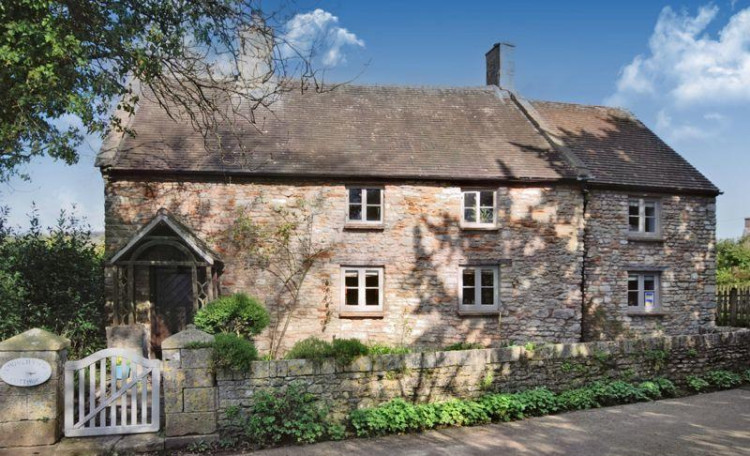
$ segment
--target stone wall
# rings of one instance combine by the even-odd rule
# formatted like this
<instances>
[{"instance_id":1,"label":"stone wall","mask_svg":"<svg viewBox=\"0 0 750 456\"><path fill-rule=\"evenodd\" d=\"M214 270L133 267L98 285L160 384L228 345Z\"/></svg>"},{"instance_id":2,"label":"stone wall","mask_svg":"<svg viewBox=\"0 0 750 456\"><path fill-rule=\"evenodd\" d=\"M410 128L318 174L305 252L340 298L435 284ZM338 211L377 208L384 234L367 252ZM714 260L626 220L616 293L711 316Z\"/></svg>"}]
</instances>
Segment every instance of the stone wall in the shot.
<instances>
[{"instance_id":1,"label":"stone wall","mask_svg":"<svg viewBox=\"0 0 750 456\"><path fill-rule=\"evenodd\" d=\"M668 335L697 333L714 327L716 302L715 269L715 197L665 195L644 195L603 190L591 190L586 210L585 241L586 248L585 267L585 297L584 336L587 340L608 339L638 335ZM631 312L627 305L628 270L650 269L661 273L661 310L648 315ZM660 200L662 235L658 240L635 239L628 232L628 201L630 196L654 198Z\"/></svg>"},{"instance_id":2,"label":"stone wall","mask_svg":"<svg viewBox=\"0 0 750 456\"><path fill-rule=\"evenodd\" d=\"M245 407L251 402L255 391L267 387L283 388L295 381L300 382L306 390L330 402L335 413L340 416L356 408L373 406L397 397L420 402L430 402L456 398L473 398L489 392L511 392L543 386L555 391L577 387L599 379L620 378L632 381L650 379L660 376L670 378L680 387L684 387L688 375L699 375L714 369L741 371L750 367L750 329L730 332L615 341L546 345L531 351L519 346L496 349L416 353L404 355L386 355L360 358L346 366L337 365L334 361L315 362L306 360L256 361L249 372L221 372L217 377L219 400L218 406L220 423L225 420L226 410L234 406Z\"/></svg>"},{"instance_id":3,"label":"stone wall","mask_svg":"<svg viewBox=\"0 0 750 456\"><path fill-rule=\"evenodd\" d=\"M222 293L244 291L263 299L274 317L278 308L278 283L271 275L247 266L227 236L241 209L256 223L267 224L278 218L273 208L284 207L291 211L304 211L317 202L320 210L313 223L313 243L331 248L331 254L310 272L302 293L302 305L293 315L285 347L304 337L317 336L322 338L351 337L388 343L421 346L439 346L466 340L494 346L510 341L575 341L580 339L583 209L580 189L575 186L498 188L498 230L487 231L460 229L461 187L437 183L411 182L384 185L384 224L380 230L345 229L346 187L342 184L315 182L295 184L271 182L240 182L144 181L119 179L106 182L106 245L109 253L120 247L163 206L173 213L226 259ZM382 318L340 318L340 266L384 266L385 302ZM459 266L470 263L500 264L500 314L481 317L458 316L457 295ZM140 290L139 314L148 326L148 293ZM260 350L268 348L268 331L257 340ZM304 209L297 207L298 199L309 203ZM138 275L137 280L148 285L148 278Z\"/></svg>"},{"instance_id":4,"label":"stone wall","mask_svg":"<svg viewBox=\"0 0 750 456\"><path fill-rule=\"evenodd\" d=\"M63 425L64 367L70 342L66 339L40 329L32 329L0 343L0 366L11 360L19 358L34 358L44 360L51 365L51 378L38 386L26 387L13 386L0 379L0 453L13 454L23 451L15 447L37 447L55 444L61 437Z\"/></svg>"}]
</instances>

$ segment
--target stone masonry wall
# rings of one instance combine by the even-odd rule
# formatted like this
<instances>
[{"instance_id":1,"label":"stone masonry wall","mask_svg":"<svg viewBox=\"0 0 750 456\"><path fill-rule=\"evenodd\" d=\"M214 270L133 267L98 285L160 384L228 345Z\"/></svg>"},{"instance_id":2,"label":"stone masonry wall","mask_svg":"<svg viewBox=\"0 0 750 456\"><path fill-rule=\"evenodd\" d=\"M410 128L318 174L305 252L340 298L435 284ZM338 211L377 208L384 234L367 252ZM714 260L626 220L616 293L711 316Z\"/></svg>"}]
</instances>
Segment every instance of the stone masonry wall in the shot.
<instances>
[{"instance_id":1,"label":"stone masonry wall","mask_svg":"<svg viewBox=\"0 0 750 456\"><path fill-rule=\"evenodd\" d=\"M586 340L609 339L620 337L669 335L698 333L713 328L715 317L716 288L715 283L715 197L664 195L645 195L602 190L591 190L587 204L585 238L586 249L585 268L585 295L584 336ZM628 270L651 269L661 273L661 310L650 315L633 313L627 307ZM661 205L662 237L658 240L635 240L628 232L628 201L630 196L657 198Z\"/></svg>"},{"instance_id":2,"label":"stone masonry wall","mask_svg":"<svg viewBox=\"0 0 750 456\"><path fill-rule=\"evenodd\" d=\"M227 234L241 209L260 225L274 220L276 206L296 211L296 201L319 202L321 212L315 217L313 242L332 248L332 254L312 270L303 289L301 308L293 314L285 346L312 335L324 338L353 337L392 344L404 343L417 346L439 346L461 341L473 341L487 345L518 341L575 341L580 339L582 243L583 228L582 199L579 187L502 187L498 189L498 229L489 231L463 230L459 227L461 187L436 183L410 182L384 185L384 223L381 230L345 229L346 185L329 183L225 182L151 181L117 179L106 183L106 245L109 253L120 247L163 206L174 214L226 259L222 293L244 291L263 299L273 316L278 285L272 276L242 263ZM384 266L385 298L383 318L339 318L340 266ZM458 267L469 263L500 264L500 315L477 317L458 316L457 308ZM267 332L257 340L260 350L268 347ZM148 311L143 311L143 323L148 324ZM148 303L141 302L140 309L148 309ZM142 301L149 295L141 291Z\"/></svg>"},{"instance_id":3,"label":"stone masonry wall","mask_svg":"<svg viewBox=\"0 0 750 456\"><path fill-rule=\"evenodd\" d=\"M249 372L221 372L217 375L219 423L226 422L226 410L230 407L244 407L249 405L256 390L270 387L285 388L292 382L299 382L309 392L329 401L335 414L340 416L356 408L369 407L399 397L419 402L430 402L458 398L473 398L489 392L511 392L543 386L555 391L578 387L596 380L614 378L637 381L663 376L673 380L680 387L684 387L688 375L700 375L710 370L719 369L742 371L750 367L750 330L743 329L731 332L615 341L545 345L531 352L519 346L496 349L415 353L404 355L386 355L360 358L345 366L338 365L332 360L317 362L305 360L256 361Z\"/></svg>"}]
</instances>

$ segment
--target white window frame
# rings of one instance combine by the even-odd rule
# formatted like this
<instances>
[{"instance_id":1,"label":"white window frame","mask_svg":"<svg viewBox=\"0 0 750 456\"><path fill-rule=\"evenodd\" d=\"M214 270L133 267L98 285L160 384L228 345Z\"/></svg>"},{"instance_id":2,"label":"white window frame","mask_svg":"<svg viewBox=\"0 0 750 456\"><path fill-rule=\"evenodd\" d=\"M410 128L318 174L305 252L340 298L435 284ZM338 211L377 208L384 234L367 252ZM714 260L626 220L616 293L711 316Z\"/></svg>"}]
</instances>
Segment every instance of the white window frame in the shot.
<instances>
[{"instance_id":1,"label":"white window frame","mask_svg":"<svg viewBox=\"0 0 750 456\"><path fill-rule=\"evenodd\" d=\"M655 198L631 197L628 200L627 218L628 216L628 232L631 234L645 236L659 236L661 232L661 208L660 201ZM654 232L649 232L645 231L646 225L646 219L645 210L647 204L654 204ZM638 230L632 230L630 224L630 207L633 202L637 203L639 208L638 219Z\"/></svg>"},{"instance_id":2,"label":"white window frame","mask_svg":"<svg viewBox=\"0 0 750 456\"><path fill-rule=\"evenodd\" d=\"M635 312L645 312L643 313L658 312L661 310L661 273L657 271L629 271L628 273L626 299L626 307L628 311ZM646 308L645 301L645 296L646 292L644 284L645 278L647 276L652 276L654 279L654 301L652 306ZM630 281L631 277L637 277L638 281L638 306L629 306L630 288Z\"/></svg>"},{"instance_id":3,"label":"white window frame","mask_svg":"<svg viewBox=\"0 0 750 456\"><path fill-rule=\"evenodd\" d=\"M460 217L461 223L461 227L466 228L495 228L497 225L497 189L479 188L469 188L461 190L461 212ZM493 218L492 222L480 222L481 192L491 192L493 196ZM471 222L465 220L465 199L467 194L474 193L476 194L476 204L474 208L476 212L477 221Z\"/></svg>"},{"instance_id":4,"label":"white window frame","mask_svg":"<svg viewBox=\"0 0 750 456\"><path fill-rule=\"evenodd\" d=\"M460 314L495 314L499 311L500 303L500 269L498 265L467 265L459 267L458 286L458 302ZM493 304L485 304L481 303L481 271L490 269L493 273ZM474 289L475 297L475 304L464 304L463 300L464 296L464 287L463 280L464 272L468 269L474 269L475 281Z\"/></svg>"},{"instance_id":5,"label":"white window frame","mask_svg":"<svg viewBox=\"0 0 750 456\"><path fill-rule=\"evenodd\" d=\"M382 312L384 300L384 267L380 266L340 266L340 309L344 312ZM379 301L377 306L370 305L366 305L366 294L365 273L369 271L377 271L378 275L378 292ZM346 272L355 271L358 273L358 305L346 305Z\"/></svg>"},{"instance_id":6,"label":"white window frame","mask_svg":"<svg viewBox=\"0 0 750 456\"><path fill-rule=\"evenodd\" d=\"M352 186L346 188L346 224L363 225L376 225L383 224L384 217L385 197L385 192L383 187L373 186ZM361 220L355 220L350 218L350 205L355 205L358 203L351 203L350 198L350 190L360 190L362 193L362 197L361 204L360 202L362 218ZM367 220L367 206L380 206L380 218L377 220ZM369 204L367 200L368 195L368 190L378 190L380 193L380 204Z\"/></svg>"}]
</instances>

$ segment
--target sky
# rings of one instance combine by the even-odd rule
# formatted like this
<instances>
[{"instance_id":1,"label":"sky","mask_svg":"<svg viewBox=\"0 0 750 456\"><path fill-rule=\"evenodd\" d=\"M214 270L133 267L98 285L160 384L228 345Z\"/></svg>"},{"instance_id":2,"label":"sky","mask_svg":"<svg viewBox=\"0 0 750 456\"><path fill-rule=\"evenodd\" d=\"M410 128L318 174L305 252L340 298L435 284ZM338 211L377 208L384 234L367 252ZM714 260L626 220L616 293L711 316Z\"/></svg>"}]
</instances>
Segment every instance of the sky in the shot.
<instances>
[{"instance_id":1,"label":"sky","mask_svg":"<svg viewBox=\"0 0 750 456\"><path fill-rule=\"evenodd\" d=\"M525 98L591 104L621 106L632 112L725 192L718 198L717 231L719 238L740 237L745 216L750 217L750 26L750 0L696 1L563 2L559 1L440 1L436 0L314 1L297 0L295 12L283 30L288 40L301 47L308 43L323 43L319 58L329 81L353 80L357 83L438 86L478 86L484 84L484 53L498 40L515 44L515 89ZM52 225L60 210L75 207L78 215L85 217L94 230L103 230L104 183L93 162L101 141L90 137L80 149L80 162L72 167L47 159L37 160L24 169L31 177L30 183L16 179L0 186L0 204L11 207L10 222L24 226L33 201L45 225Z\"/></svg>"}]
</instances>

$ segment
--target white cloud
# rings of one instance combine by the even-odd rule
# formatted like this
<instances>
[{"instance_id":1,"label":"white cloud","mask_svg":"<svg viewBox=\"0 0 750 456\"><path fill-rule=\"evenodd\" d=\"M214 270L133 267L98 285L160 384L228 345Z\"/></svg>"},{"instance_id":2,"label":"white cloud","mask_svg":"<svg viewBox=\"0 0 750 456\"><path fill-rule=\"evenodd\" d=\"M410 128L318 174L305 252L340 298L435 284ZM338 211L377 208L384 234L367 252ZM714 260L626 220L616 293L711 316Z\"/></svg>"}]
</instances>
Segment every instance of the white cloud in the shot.
<instances>
[{"instance_id":1,"label":"white cloud","mask_svg":"<svg viewBox=\"0 0 750 456\"><path fill-rule=\"evenodd\" d=\"M330 68L346 62L345 48L364 48L365 43L354 34L345 28L339 27L339 18L321 9L316 9L309 13L301 13L296 15L286 23L283 39L282 51L287 57L297 53L307 56L312 54L320 59L322 65Z\"/></svg>"},{"instance_id":2,"label":"white cloud","mask_svg":"<svg viewBox=\"0 0 750 456\"><path fill-rule=\"evenodd\" d=\"M663 101L672 103L678 108L698 105L747 103L750 99L750 8L743 9L734 14L714 38L705 33L708 25L716 19L719 10L717 6L709 5L700 8L695 16L682 12L676 12L669 7L663 8L649 42L649 54L637 56L622 70L613 95L607 99L608 104L631 104L640 97L668 97Z\"/></svg>"}]
</instances>

